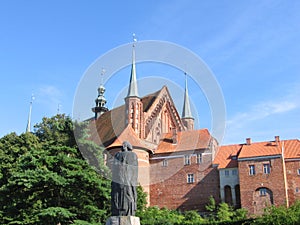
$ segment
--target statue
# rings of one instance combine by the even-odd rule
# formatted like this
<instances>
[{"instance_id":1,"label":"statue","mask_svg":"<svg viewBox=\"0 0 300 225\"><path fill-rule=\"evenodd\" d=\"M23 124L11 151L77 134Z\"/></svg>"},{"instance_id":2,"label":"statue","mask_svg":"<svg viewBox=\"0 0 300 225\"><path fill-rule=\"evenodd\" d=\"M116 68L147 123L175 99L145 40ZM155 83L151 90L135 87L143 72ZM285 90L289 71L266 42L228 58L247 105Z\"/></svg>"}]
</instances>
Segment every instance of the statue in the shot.
<instances>
[{"instance_id":1,"label":"statue","mask_svg":"<svg viewBox=\"0 0 300 225\"><path fill-rule=\"evenodd\" d=\"M111 196L111 204L112 216L134 216L137 208L137 189L136 189L138 182L137 180L138 176L138 163L137 156L132 150L132 146L128 141L123 142L122 151L117 153L114 158L112 169L112 180L111 187L112 185Z\"/></svg>"}]
</instances>

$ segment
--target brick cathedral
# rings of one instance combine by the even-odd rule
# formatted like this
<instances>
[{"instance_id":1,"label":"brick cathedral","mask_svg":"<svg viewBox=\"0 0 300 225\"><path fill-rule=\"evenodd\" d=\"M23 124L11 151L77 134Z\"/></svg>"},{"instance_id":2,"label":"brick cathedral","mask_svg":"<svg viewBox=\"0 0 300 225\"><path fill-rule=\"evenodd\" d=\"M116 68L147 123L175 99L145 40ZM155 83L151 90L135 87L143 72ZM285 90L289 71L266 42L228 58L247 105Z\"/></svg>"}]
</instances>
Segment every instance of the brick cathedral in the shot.
<instances>
[{"instance_id":1,"label":"brick cathedral","mask_svg":"<svg viewBox=\"0 0 300 225\"><path fill-rule=\"evenodd\" d=\"M261 214L266 206L275 205L284 205L288 206L300 198L300 143L298 139L281 141L277 135L273 141L254 143L248 138L245 143L225 146L219 146L218 142L210 133L208 129L194 130L194 119L190 107L187 80L186 76L183 110L180 114L176 108L166 85L156 92L143 97L139 96L135 60L135 48L133 44L131 72L128 91L124 105L110 110L106 107L105 89L102 84L98 89L98 96L95 101L96 105L93 109L95 116L91 122L92 126L91 137L98 144L105 147L106 153L106 161L108 166L116 152L120 151L123 141L127 140L131 143L139 161L139 182L148 196L148 206L166 207L171 209L204 211L210 196L214 197L217 203L224 201L237 208L242 207L247 209L250 214Z\"/></svg>"}]
</instances>

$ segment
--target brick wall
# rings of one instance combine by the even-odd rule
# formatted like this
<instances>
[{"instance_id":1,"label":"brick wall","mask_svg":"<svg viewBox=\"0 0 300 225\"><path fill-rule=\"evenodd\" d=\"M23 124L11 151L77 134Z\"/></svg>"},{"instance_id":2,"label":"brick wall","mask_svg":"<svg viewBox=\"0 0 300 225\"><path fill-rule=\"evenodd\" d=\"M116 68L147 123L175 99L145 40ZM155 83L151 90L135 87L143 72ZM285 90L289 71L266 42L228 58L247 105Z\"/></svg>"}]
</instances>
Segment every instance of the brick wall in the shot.
<instances>
[{"instance_id":1,"label":"brick wall","mask_svg":"<svg viewBox=\"0 0 300 225\"><path fill-rule=\"evenodd\" d=\"M288 185L288 189L289 203L290 205L294 203L295 203L296 200L300 200L300 174L299 176L298 171L300 168L300 161L286 161L285 166L286 164L286 169Z\"/></svg>"},{"instance_id":2,"label":"brick wall","mask_svg":"<svg viewBox=\"0 0 300 225\"><path fill-rule=\"evenodd\" d=\"M285 205L285 200L284 181L282 159L280 158L274 158L272 159L245 161L239 161L238 166L239 170L240 184L241 204L242 208L246 208L250 215L255 214L259 214L263 213L263 208L269 204L268 202L271 202L275 205ZM263 174L263 164L267 164L270 163L270 174ZM255 165L255 175L249 175L249 165ZM260 195L260 189L264 188L267 190L264 196Z\"/></svg>"},{"instance_id":3,"label":"brick wall","mask_svg":"<svg viewBox=\"0 0 300 225\"><path fill-rule=\"evenodd\" d=\"M182 152L170 155L166 154L154 155L153 159L150 159L150 177L151 181L150 192L151 193L150 200L150 206L166 207L171 209L190 210L197 210L204 211L209 198L212 194L218 203L219 201L219 176L217 168L212 168L212 154L208 151L198 151L194 152ZM191 165L185 165L184 155L191 155ZM188 183L188 174L194 174L194 183ZM197 153L203 153L201 163L197 163ZM166 158L164 157L170 157L172 158L167 158L167 166L163 166L163 162Z\"/></svg>"}]
</instances>

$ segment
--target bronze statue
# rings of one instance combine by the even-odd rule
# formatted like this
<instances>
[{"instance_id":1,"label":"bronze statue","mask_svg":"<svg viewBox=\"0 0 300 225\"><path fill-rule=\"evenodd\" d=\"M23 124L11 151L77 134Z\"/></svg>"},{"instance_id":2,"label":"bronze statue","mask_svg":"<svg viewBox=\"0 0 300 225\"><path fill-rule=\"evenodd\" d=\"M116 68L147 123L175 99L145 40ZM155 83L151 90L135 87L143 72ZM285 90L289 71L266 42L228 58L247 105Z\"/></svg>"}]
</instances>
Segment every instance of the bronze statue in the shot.
<instances>
[{"instance_id":1,"label":"bronze statue","mask_svg":"<svg viewBox=\"0 0 300 225\"><path fill-rule=\"evenodd\" d=\"M138 163L137 156L132 150L132 146L128 141L123 142L122 151L117 153L114 158L112 169L112 180L111 187L112 185L111 194L111 204L112 216L134 216L137 208L137 192L136 188L138 183L137 178L138 180Z\"/></svg>"}]
</instances>

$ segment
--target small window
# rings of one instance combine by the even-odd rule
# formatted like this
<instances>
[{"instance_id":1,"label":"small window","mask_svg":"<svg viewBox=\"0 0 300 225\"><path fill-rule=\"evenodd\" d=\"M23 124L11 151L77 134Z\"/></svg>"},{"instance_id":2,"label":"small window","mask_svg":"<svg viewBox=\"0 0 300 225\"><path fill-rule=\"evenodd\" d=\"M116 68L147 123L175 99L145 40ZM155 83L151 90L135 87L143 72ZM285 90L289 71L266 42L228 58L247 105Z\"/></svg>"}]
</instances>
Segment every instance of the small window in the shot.
<instances>
[{"instance_id":1,"label":"small window","mask_svg":"<svg viewBox=\"0 0 300 225\"><path fill-rule=\"evenodd\" d=\"M260 190L260 196L266 196L267 192L266 188L260 188L259 192Z\"/></svg>"},{"instance_id":2,"label":"small window","mask_svg":"<svg viewBox=\"0 0 300 225\"><path fill-rule=\"evenodd\" d=\"M296 187L295 192L298 193L299 193L299 189L300 188Z\"/></svg>"},{"instance_id":3,"label":"small window","mask_svg":"<svg viewBox=\"0 0 300 225\"><path fill-rule=\"evenodd\" d=\"M300 169L297 170L298 175L300 175Z\"/></svg>"},{"instance_id":4,"label":"small window","mask_svg":"<svg viewBox=\"0 0 300 225\"><path fill-rule=\"evenodd\" d=\"M165 158L162 162L162 166L165 167L169 166L168 165L168 160L166 159Z\"/></svg>"},{"instance_id":5,"label":"small window","mask_svg":"<svg viewBox=\"0 0 300 225\"><path fill-rule=\"evenodd\" d=\"M191 156L189 155L185 155L184 160L184 164L186 165L190 165L191 163Z\"/></svg>"},{"instance_id":6,"label":"small window","mask_svg":"<svg viewBox=\"0 0 300 225\"><path fill-rule=\"evenodd\" d=\"M187 183L194 183L194 174L188 174L187 179Z\"/></svg>"},{"instance_id":7,"label":"small window","mask_svg":"<svg viewBox=\"0 0 300 225\"><path fill-rule=\"evenodd\" d=\"M237 160L237 156L235 155L231 157L233 161L234 160Z\"/></svg>"},{"instance_id":8,"label":"small window","mask_svg":"<svg viewBox=\"0 0 300 225\"><path fill-rule=\"evenodd\" d=\"M263 164L263 173L266 174L270 174L270 164Z\"/></svg>"},{"instance_id":9,"label":"small window","mask_svg":"<svg viewBox=\"0 0 300 225\"><path fill-rule=\"evenodd\" d=\"M233 176L237 175L237 170L233 169L235 170L232 170L232 174Z\"/></svg>"},{"instance_id":10,"label":"small window","mask_svg":"<svg viewBox=\"0 0 300 225\"><path fill-rule=\"evenodd\" d=\"M198 164L202 163L202 153L198 153L197 156L197 162Z\"/></svg>"},{"instance_id":11,"label":"small window","mask_svg":"<svg viewBox=\"0 0 300 225\"><path fill-rule=\"evenodd\" d=\"M249 165L249 175L255 175L255 166L253 165Z\"/></svg>"},{"instance_id":12,"label":"small window","mask_svg":"<svg viewBox=\"0 0 300 225\"><path fill-rule=\"evenodd\" d=\"M229 176L229 170L225 170L225 176Z\"/></svg>"}]
</instances>

